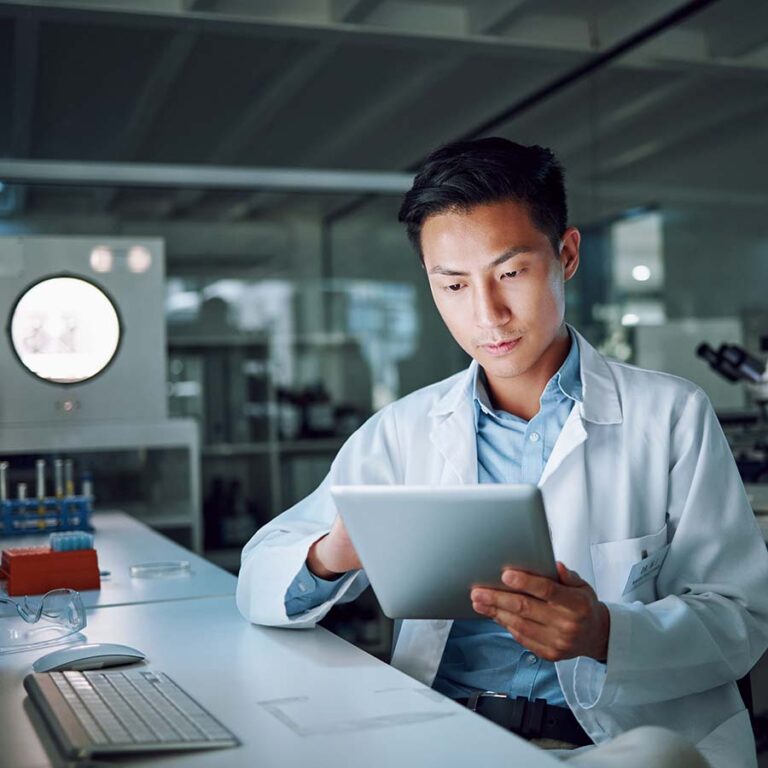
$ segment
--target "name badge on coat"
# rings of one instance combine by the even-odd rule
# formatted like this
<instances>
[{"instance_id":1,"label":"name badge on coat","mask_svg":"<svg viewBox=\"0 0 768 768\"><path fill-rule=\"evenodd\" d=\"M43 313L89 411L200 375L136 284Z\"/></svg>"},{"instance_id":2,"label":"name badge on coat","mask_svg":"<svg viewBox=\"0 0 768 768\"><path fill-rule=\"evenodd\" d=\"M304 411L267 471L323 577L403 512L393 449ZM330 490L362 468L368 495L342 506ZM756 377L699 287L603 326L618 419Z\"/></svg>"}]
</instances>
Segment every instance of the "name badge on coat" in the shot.
<instances>
[{"instance_id":1,"label":"name badge on coat","mask_svg":"<svg viewBox=\"0 0 768 768\"><path fill-rule=\"evenodd\" d=\"M671 544L668 544L633 565L626 584L622 593L622 597L632 593L644 584L652 580L655 580L662 567L669 550Z\"/></svg>"}]
</instances>

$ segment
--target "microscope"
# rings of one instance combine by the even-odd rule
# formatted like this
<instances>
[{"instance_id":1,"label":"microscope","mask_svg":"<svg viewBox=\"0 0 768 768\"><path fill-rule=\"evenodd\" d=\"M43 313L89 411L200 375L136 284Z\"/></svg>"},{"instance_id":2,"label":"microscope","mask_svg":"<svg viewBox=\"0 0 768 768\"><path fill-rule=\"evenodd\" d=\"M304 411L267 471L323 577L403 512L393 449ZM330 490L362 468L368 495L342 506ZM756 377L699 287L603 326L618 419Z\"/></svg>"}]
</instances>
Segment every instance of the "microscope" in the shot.
<instances>
[{"instance_id":1,"label":"microscope","mask_svg":"<svg viewBox=\"0 0 768 768\"><path fill-rule=\"evenodd\" d=\"M712 369L733 383L741 383L745 386L758 410L758 414L718 415L731 447L744 483L768 483L768 365L738 344L721 344L717 350L705 342L696 349L697 355L707 361ZM768 351L768 337L763 337L761 345L763 351Z\"/></svg>"}]
</instances>

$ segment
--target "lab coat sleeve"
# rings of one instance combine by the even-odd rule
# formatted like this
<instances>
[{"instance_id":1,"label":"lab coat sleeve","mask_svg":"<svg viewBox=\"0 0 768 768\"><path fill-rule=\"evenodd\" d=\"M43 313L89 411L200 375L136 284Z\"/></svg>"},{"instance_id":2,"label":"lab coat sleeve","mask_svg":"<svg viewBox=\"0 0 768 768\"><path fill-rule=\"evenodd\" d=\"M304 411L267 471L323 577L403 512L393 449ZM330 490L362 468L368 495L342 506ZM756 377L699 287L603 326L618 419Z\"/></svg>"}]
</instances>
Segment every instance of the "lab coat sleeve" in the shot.
<instances>
[{"instance_id":1,"label":"lab coat sleeve","mask_svg":"<svg viewBox=\"0 0 768 768\"><path fill-rule=\"evenodd\" d=\"M672 544L657 580L658 601L650 603L608 603L611 622L607 663L603 664L587 657L579 658L574 669L574 690L578 704L584 708L648 704L711 689L746 675L768 646L768 554L727 442L706 396L696 389L674 427L668 484L667 520Z\"/></svg>"},{"instance_id":2,"label":"lab coat sleeve","mask_svg":"<svg viewBox=\"0 0 768 768\"><path fill-rule=\"evenodd\" d=\"M337 455L326 478L313 493L260 529L245 546L242 555L236 595L237 606L244 617L253 623L272 626L312 627L325 616L335 603L353 600L369 585L364 571L353 571L340 578L339 586L327 600L301 613L289 616L285 604L288 590L304 564L311 545L330 530L337 511L329 490L332 485L393 484L402 482L394 408L390 406L376 414L349 438Z\"/></svg>"}]
</instances>

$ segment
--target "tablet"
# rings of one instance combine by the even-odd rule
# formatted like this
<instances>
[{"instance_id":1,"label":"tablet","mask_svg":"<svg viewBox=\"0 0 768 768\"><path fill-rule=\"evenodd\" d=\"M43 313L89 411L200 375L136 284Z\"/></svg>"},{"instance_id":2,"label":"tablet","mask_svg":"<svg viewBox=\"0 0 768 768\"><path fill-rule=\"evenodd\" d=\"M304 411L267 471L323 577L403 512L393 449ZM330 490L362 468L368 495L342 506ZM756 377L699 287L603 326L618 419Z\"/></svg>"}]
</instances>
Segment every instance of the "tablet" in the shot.
<instances>
[{"instance_id":1,"label":"tablet","mask_svg":"<svg viewBox=\"0 0 768 768\"><path fill-rule=\"evenodd\" d=\"M535 485L484 484L456 486L332 486L331 494L385 615L393 619L454 619L481 618L471 607L470 590L475 584L506 589L500 580L503 567L512 567L557 579L557 575L549 530L540 491Z\"/></svg>"}]
</instances>

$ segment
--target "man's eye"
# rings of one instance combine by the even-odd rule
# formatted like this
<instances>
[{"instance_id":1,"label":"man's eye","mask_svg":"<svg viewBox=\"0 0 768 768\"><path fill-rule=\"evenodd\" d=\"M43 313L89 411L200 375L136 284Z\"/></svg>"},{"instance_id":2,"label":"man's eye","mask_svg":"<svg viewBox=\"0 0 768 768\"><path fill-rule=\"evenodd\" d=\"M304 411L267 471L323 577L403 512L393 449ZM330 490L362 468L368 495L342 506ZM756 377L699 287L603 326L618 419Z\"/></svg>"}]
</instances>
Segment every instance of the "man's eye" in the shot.
<instances>
[{"instance_id":1,"label":"man's eye","mask_svg":"<svg viewBox=\"0 0 768 768\"><path fill-rule=\"evenodd\" d=\"M501 276L508 278L513 278L517 276L519 272L518 270L514 270L512 271L506 272Z\"/></svg>"},{"instance_id":2,"label":"man's eye","mask_svg":"<svg viewBox=\"0 0 768 768\"><path fill-rule=\"evenodd\" d=\"M461 284L452 284L447 286L446 285L446 290L453 292L458 292L461 288Z\"/></svg>"}]
</instances>

